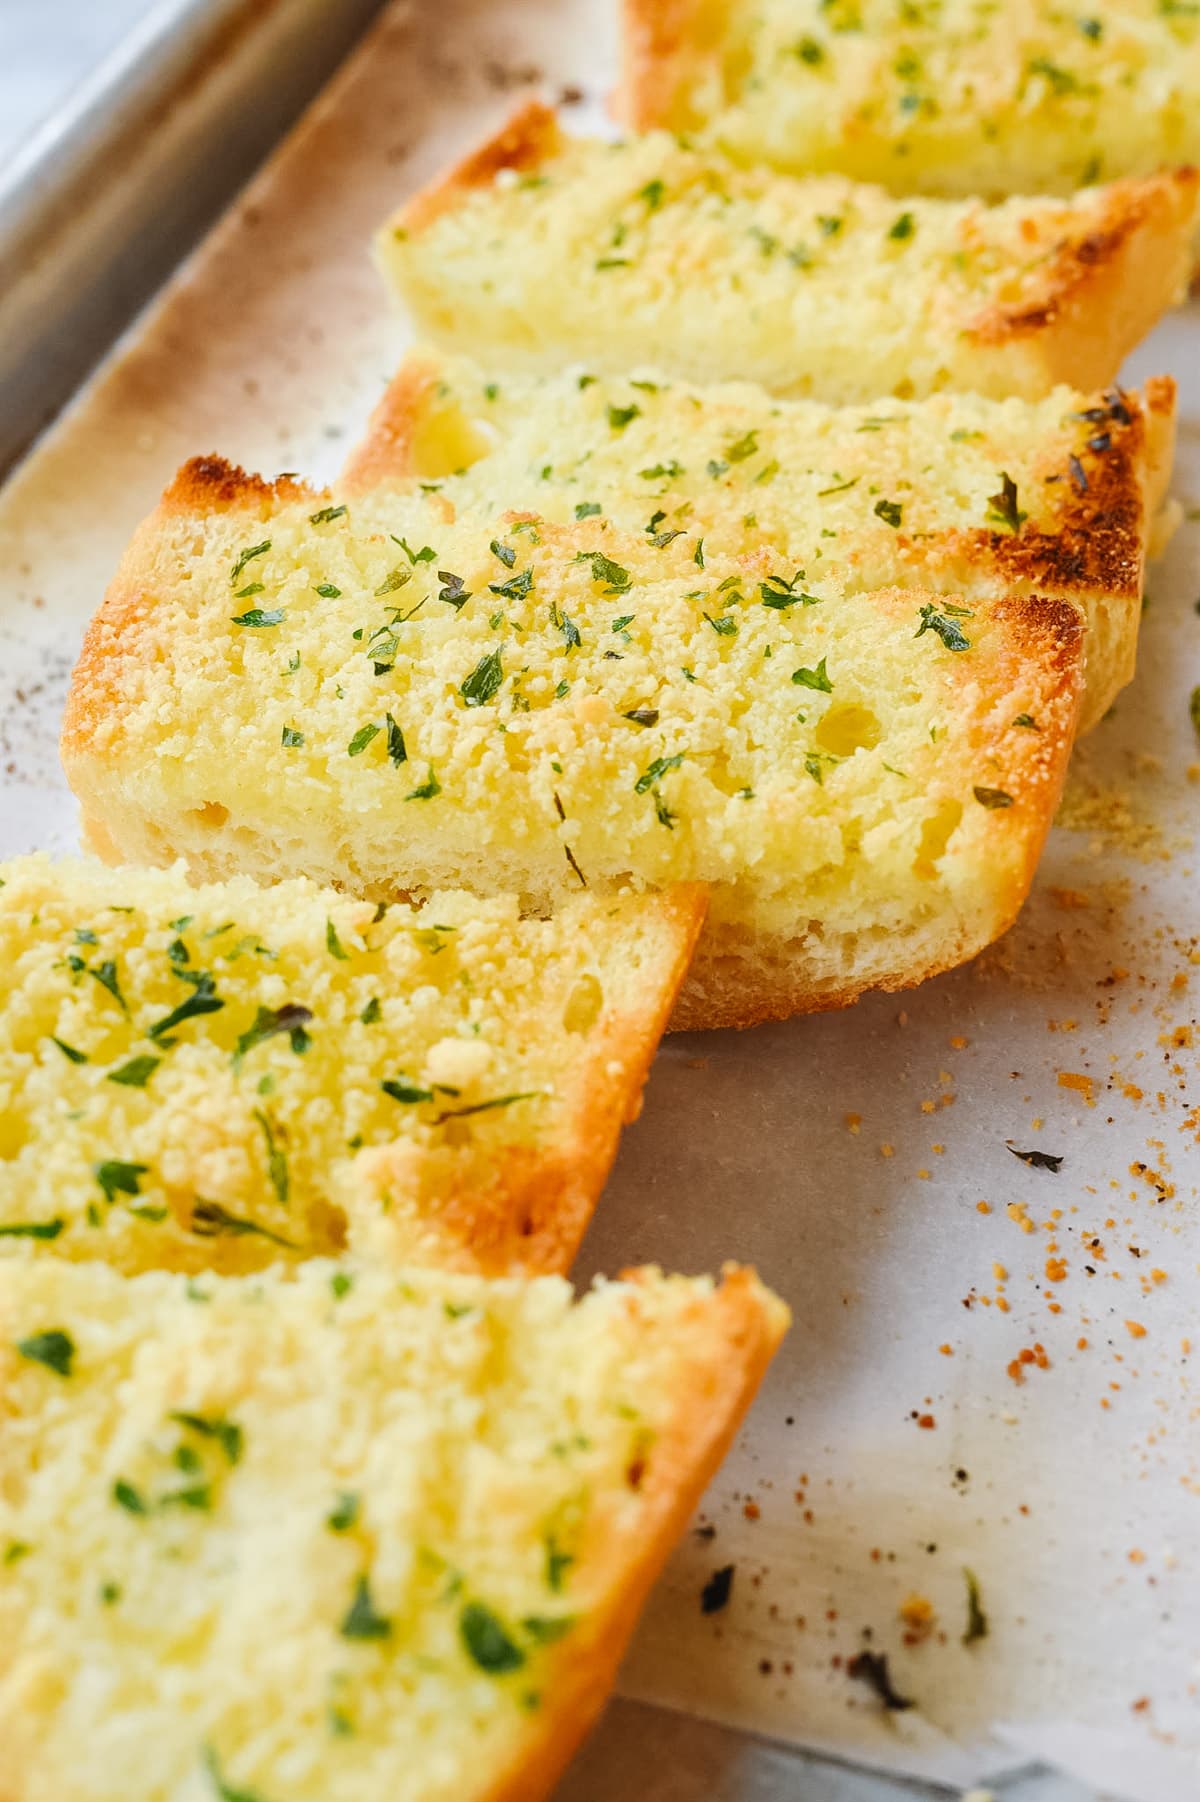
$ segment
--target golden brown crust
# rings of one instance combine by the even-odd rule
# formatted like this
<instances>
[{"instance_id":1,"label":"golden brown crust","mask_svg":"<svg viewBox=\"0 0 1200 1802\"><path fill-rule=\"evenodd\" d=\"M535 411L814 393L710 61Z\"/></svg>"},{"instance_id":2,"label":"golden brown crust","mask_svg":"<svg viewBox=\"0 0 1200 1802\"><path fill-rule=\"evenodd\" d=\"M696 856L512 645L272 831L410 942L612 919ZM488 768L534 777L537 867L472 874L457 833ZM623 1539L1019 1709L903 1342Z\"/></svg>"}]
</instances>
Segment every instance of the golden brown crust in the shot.
<instances>
[{"instance_id":1,"label":"golden brown crust","mask_svg":"<svg viewBox=\"0 0 1200 1802\"><path fill-rule=\"evenodd\" d=\"M97 726L119 715L118 701L127 691L127 673L139 666L141 639L150 626L156 597L144 584L145 572L153 569L163 518L240 511L259 519L267 519L274 505L295 501L321 502L328 495L286 475L270 482L215 455L192 458L179 469L155 509L134 533L100 606L87 626L67 697L60 736L60 751L69 773L77 756L84 756ZM84 829L89 843L109 862L120 861L103 850L108 836L95 820Z\"/></svg>"},{"instance_id":2,"label":"golden brown crust","mask_svg":"<svg viewBox=\"0 0 1200 1802\"><path fill-rule=\"evenodd\" d=\"M692 1382L677 1393L672 1419L656 1439L641 1486L647 1505L636 1523L636 1541L601 1518L594 1520L574 1578L580 1589L607 1593L558 1651L547 1673L554 1700L540 1743L525 1742L518 1765L498 1774L480 1802L537 1802L549 1792L600 1713L611 1690L620 1660L648 1593L723 1458L788 1325L787 1309L764 1292L752 1270L730 1265L715 1298L697 1298L693 1305L707 1340L721 1343L721 1351L692 1372ZM655 1274L633 1270L622 1275L635 1284Z\"/></svg>"},{"instance_id":3,"label":"golden brown crust","mask_svg":"<svg viewBox=\"0 0 1200 1802\"><path fill-rule=\"evenodd\" d=\"M488 185L501 170L523 171L535 168L558 151L563 137L555 111L536 99L520 105L500 132L475 149L445 175L413 197L393 224L410 235L422 232L469 191Z\"/></svg>"},{"instance_id":4,"label":"golden brown crust","mask_svg":"<svg viewBox=\"0 0 1200 1802\"><path fill-rule=\"evenodd\" d=\"M1169 377L1152 378L1141 395L1111 388L1082 416L1092 430L1081 455L1047 457L1035 470L1036 486L1056 495L1054 526L1048 531L1023 522L1019 531L984 527L927 534L915 540L900 532L897 548L910 559L915 576L937 565L994 571L1007 590L1087 597L1100 595L1141 603L1149 528L1169 480L1174 435L1175 384Z\"/></svg>"},{"instance_id":5,"label":"golden brown crust","mask_svg":"<svg viewBox=\"0 0 1200 1802\"><path fill-rule=\"evenodd\" d=\"M661 126L678 129L686 122L686 93L692 82L716 53L704 28L706 12L713 12L712 0L623 0L622 13L620 81L609 102L614 118L634 131L645 131Z\"/></svg>"},{"instance_id":6,"label":"golden brown crust","mask_svg":"<svg viewBox=\"0 0 1200 1802\"><path fill-rule=\"evenodd\" d=\"M166 511L179 513L260 510L265 517L274 504L318 498L317 491L293 477L285 475L271 481L231 463L216 453L192 458L181 467L163 494L161 505Z\"/></svg>"},{"instance_id":7,"label":"golden brown crust","mask_svg":"<svg viewBox=\"0 0 1200 1802\"><path fill-rule=\"evenodd\" d=\"M981 354L1036 356L1050 382L1064 382L1086 391L1107 383L1127 348L1147 334L1169 301L1184 295L1191 261L1190 232L1200 194L1200 172L1184 166L1150 178L1119 180L1103 190L1103 206L1085 237L1065 237L1041 266L1036 284L1013 301L992 304L977 315L963 334Z\"/></svg>"},{"instance_id":8,"label":"golden brown crust","mask_svg":"<svg viewBox=\"0 0 1200 1802\"><path fill-rule=\"evenodd\" d=\"M637 1117L645 1082L708 911L707 890L700 884L681 884L659 897L658 915L675 934L675 953L664 980L646 986L639 1005L610 1007L593 1034L591 1057L568 1101L565 1141L551 1148L513 1146L494 1161L486 1187L478 1183L435 1198L430 1224L437 1233L463 1248L462 1267L487 1276L564 1274L571 1265L615 1157L622 1127Z\"/></svg>"},{"instance_id":9,"label":"golden brown crust","mask_svg":"<svg viewBox=\"0 0 1200 1802\"><path fill-rule=\"evenodd\" d=\"M413 453L416 431L431 402L438 380L436 359L425 359L418 353L406 357L371 414L365 436L351 454L342 474L341 487L350 492L362 492L386 483L411 480L418 474Z\"/></svg>"}]
</instances>

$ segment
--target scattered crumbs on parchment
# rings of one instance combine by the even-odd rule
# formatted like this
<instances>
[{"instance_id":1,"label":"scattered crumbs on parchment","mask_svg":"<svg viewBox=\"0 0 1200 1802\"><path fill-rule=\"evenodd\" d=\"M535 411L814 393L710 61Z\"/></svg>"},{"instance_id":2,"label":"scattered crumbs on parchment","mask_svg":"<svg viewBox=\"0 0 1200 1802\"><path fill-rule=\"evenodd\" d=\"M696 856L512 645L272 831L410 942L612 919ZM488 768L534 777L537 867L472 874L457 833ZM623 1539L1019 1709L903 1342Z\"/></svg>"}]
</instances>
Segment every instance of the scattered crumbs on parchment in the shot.
<instances>
[{"instance_id":1,"label":"scattered crumbs on parchment","mask_svg":"<svg viewBox=\"0 0 1200 1802\"><path fill-rule=\"evenodd\" d=\"M1176 834L1168 838L1148 810L1145 799L1137 790L1137 779L1156 775L1161 767L1156 760L1140 753L1134 760L1130 784L1116 785L1101 780L1087 769L1086 750L1077 750L1070 765L1055 824L1066 831L1089 835L1091 852L1097 853L1116 851L1141 863L1168 862L1174 853L1190 848L1191 837Z\"/></svg>"}]
</instances>

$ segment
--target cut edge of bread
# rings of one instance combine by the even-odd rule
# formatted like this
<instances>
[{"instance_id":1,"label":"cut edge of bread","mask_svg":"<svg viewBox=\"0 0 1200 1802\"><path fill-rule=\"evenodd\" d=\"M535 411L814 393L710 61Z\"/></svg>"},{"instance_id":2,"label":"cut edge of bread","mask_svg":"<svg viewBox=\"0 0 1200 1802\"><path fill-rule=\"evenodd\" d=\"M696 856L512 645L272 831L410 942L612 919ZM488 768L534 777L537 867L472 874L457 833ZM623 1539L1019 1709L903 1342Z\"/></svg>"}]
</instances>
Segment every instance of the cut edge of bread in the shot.
<instances>
[{"instance_id":1,"label":"cut edge of bread","mask_svg":"<svg viewBox=\"0 0 1200 1802\"><path fill-rule=\"evenodd\" d=\"M762 1285L753 1269L728 1263L722 1270L722 1283L707 1300L712 1342L723 1349L707 1374L699 1369L677 1395L670 1425L657 1438L646 1481L649 1510L638 1526L638 1543L593 1532L582 1553L578 1572L602 1584L609 1578L607 1600L559 1650L551 1670L557 1683L554 1714L538 1744L527 1747L517 1765L497 1775L478 1802L535 1802L548 1794L601 1712L612 1689L620 1661L650 1591L707 1486L723 1460L791 1319L787 1307ZM659 1274L653 1267L622 1271L623 1282L651 1284Z\"/></svg>"}]
</instances>

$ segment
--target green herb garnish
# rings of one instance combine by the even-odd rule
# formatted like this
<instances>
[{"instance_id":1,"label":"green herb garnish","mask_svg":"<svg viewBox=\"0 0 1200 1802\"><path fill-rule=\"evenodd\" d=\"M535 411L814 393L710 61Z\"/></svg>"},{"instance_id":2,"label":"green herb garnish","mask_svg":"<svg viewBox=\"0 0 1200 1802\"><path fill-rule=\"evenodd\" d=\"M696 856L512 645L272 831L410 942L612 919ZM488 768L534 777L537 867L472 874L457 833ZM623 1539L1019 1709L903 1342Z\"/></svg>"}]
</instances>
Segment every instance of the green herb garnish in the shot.
<instances>
[{"instance_id":1,"label":"green herb garnish","mask_svg":"<svg viewBox=\"0 0 1200 1802\"><path fill-rule=\"evenodd\" d=\"M816 669L801 667L793 672L792 679L794 684L820 692L833 693L833 684L827 673L826 665L827 659L823 656Z\"/></svg>"},{"instance_id":2,"label":"green herb garnish","mask_svg":"<svg viewBox=\"0 0 1200 1802\"><path fill-rule=\"evenodd\" d=\"M432 1089L422 1087L402 1075L398 1078L383 1080L380 1085L383 1092L391 1098L403 1104L416 1104L434 1100Z\"/></svg>"},{"instance_id":3,"label":"green herb garnish","mask_svg":"<svg viewBox=\"0 0 1200 1802\"><path fill-rule=\"evenodd\" d=\"M385 716L387 755L393 766L398 767L407 761L407 752L402 729L392 715L388 712Z\"/></svg>"},{"instance_id":4,"label":"green herb garnish","mask_svg":"<svg viewBox=\"0 0 1200 1802\"><path fill-rule=\"evenodd\" d=\"M88 969L88 973L113 996L123 1011L128 1012L128 1008L119 985L115 961L106 960L96 966Z\"/></svg>"},{"instance_id":5,"label":"green herb garnish","mask_svg":"<svg viewBox=\"0 0 1200 1802\"><path fill-rule=\"evenodd\" d=\"M525 1655L496 1615L482 1603L474 1601L465 1604L459 1618L459 1631L464 1647L475 1664L491 1675L502 1675L520 1668L525 1664Z\"/></svg>"},{"instance_id":6,"label":"green herb garnish","mask_svg":"<svg viewBox=\"0 0 1200 1802\"><path fill-rule=\"evenodd\" d=\"M70 1335L61 1329L49 1329L30 1336L17 1342L16 1347L19 1354L29 1361L39 1363L64 1378L71 1377L76 1348Z\"/></svg>"},{"instance_id":7,"label":"green herb garnish","mask_svg":"<svg viewBox=\"0 0 1200 1802\"><path fill-rule=\"evenodd\" d=\"M269 1177L278 1199L282 1205L287 1206L289 1198L289 1176L286 1154L276 1137L269 1116L262 1110L254 1109L254 1117L263 1132L266 1145Z\"/></svg>"},{"instance_id":8,"label":"green herb garnish","mask_svg":"<svg viewBox=\"0 0 1200 1802\"><path fill-rule=\"evenodd\" d=\"M360 1510L360 1499L357 1494L350 1492L341 1492L335 1507L327 1517L326 1524L330 1531L341 1534L350 1531L358 1521Z\"/></svg>"},{"instance_id":9,"label":"green herb garnish","mask_svg":"<svg viewBox=\"0 0 1200 1802\"><path fill-rule=\"evenodd\" d=\"M353 1601L339 1629L342 1636L352 1640L379 1641L390 1637L392 1629L391 1621L377 1612L374 1607L370 1596L368 1578L362 1574L358 1580Z\"/></svg>"},{"instance_id":10,"label":"green herb garnish","mask_svg":"<svg viewBox=\"0 0 1200 1802\"><path fill-rule=\"evenodd\" d=\"M186 978L194 983L194 993L170 1013L148 1029L147 1036L161 1042L165 1035L190 1018L208 1015L221 1010L226 1004L215 995L215 981L208 972L188 972ZM183 971L175 973L184 976Z\"/></svg>"},{"instance_id":11,"label":"green herb garnish","mask_svg":"<svg viewBox=\"0 0 1200 1802\"><path fill-rule=\"evenodd\" d=\"M277 626L286 618L285 611L281 609L271 609L251 608L241 615L232 617L231 623L244 628L265 628Z\"/></svg>"},{"instance_id":12,"label":"green herb garnish","mask_svg":"<svg viewBox=\"0 0 1200 1802\"><path fill-rule=\"evenodd\" d=\"M729 444L725 451L725 457L730 464L744 461L757 452L757 429L750 429L740 438Z\"/></svg>"},{"instance_id":13,"label":"green herb garnish","mask_svg":"<svg viewBox=\"0 0 1200 1802\"><path fill-rule=\"evenodd\" d=\"M636 793L643 794L649 791L667 774L679 768L684 760L686 753L680 752L672 755L655 759L638 778L634 785Z\"/></svg>"},{"instance_id":14,"label":"green herb garnish","mask_svg":"<svg viewBox=\"0 0 1200 1802\"><path fill-rule=\"evenodd\" d=\"M347 749L348 756L353 757L360 755L370 744L382 729L378 724L368 722L357 730L348 744Z\"/></svg>"},{"instance_id":15,"label":"green herb garnish","mask_svg":"<svg viewBox=\"0 0 1200 1802\"><path fill-rule=\"evenodd\" d=\"M798 585L804 580L805 572L799 568L790 581L781 575L770 575L760 585L760 593L763 605L781 611L797 604L808 606L819 604L818 598L803 591Z\"/></svg>"},{"instance_id":16,"label":"green herb garnish","mask_svg":"<svg viewBox=\"0 0 1200 1802\"><path fill-rule=\"evenodd\" d=\"M964 1567L963 1573L967 1592L967 1625L961 1640L964 1645L969 1645L988 1636L989 1622L982 1605L980 1586L975 1573L968 1567Z\"/></svg>"},{"instance_id":17,"label":"green herb garnish","mask_svg":"<svg viewBox=\"0 0 1200 1802\"><path fill-rule=\"evenodd\" d=\"M204 1752L206 1768L216 1790L220 1802L263 1802L263 1798L255 1792L235 1788L224 1779L213 1747L207 1746Z\"/></svg>"},{"instance_id":18,"label":"green herb garnish","mask_svg":"<svg viewBox=\"0 0 1200 1802\"><path fill-rule=\"evenodd\" d=\"M595 582L605 584L604 591L605 596L614 596L627 592L633 584L628 571L602 553L581 551L575 554L575 563L585 562L591 565L592 578Z\"/></svg>"},{"instance_id":19,"label":"green herb garnish","mask_svg":"<svg viewBox=\"0 0 1200 1802\"><path fill-rule=\"evenodd\" d=\"M1015 535L1028 515L1019 510L1017 485L1005 471L1000 473L1001 488L998 493L988 498L987 519L1004 527Z\"/></svg>"},{"instance_id":20,"label":"green herb garnish","mask_svg":"<svg viewBox=\"0 0 1200 1802\"><path fill-rule=\"evenodd\" d=\"M149 1054L133 1058L115 1070L108 1073L106 1079L119 1085L144 1089L149 1079L158 1067L162 1059Z\"/></svg>"},{"instance_id":21,"label":"green herb garnish","mask_svg":"<svg viewBox=\"0 0 1200 1802\"><path fill-rule=\"evenodd\" d=\"M212 1417L176 1410L169 1415L172 1420L203 1437L213 1440L220 1446L229 1464L233 1466L239 1462L244 1448L244 1433L239 1425L223 1417Z\"/></svg>"},{"instance_id":22,"label":"green herb garnish","mask_svg":"<svg viewBox=\"0 0 1200 1802\"><path fill-rule=\"evenodd\" d=\"M140 1194L140 1178L149 1172L149 1166L117 1160L109 1160L93 1166L93 1173L109 1205L113 1204L118 1194L135 1197Z\"/></svg>"},{"instance_id":23,"label":"green herb garnish","mask_svg":"<svg viewBox=\"0 0 1200 1802\"><path fill-rule=\"evenodd\" d=\"M425 782L405 796L406 801L430 799L436 797L442 790L432 766L429 766L428 776Z\"/></svg>"},{"instance_id":24,"label":"green herb garnish","mask_svg":"<svg viewBox=\"0 0 1200 1802\"><path fill-rule=\"evenodd\" d=\"M533 584L533 571L531 565L505 582L498 584L488 584L489 592L510 600L520 600L528 597Z\"/></svg>"},{"instance_id":25,"label":"green herb garnish","mask_svg":"<svg viewBox=\"0 0 1200 1802\"><path fill-rule=\"evenodd\" d=\"M193 1207L190 1229L195 1235L204 1238L214 1238L224 1234L234 1237L258 1236L289 1250L298 1249L293 1243L254 1221L232 1215L219 1203L198 1198Z\"/></svg>"},{"instance_id":26,"label":"green herb garnish","mask_svg":"<svg viewBox=\"0 0 1200 1802\"><path fill-rule=\"evenodd\" d=\"M250 561L266 554L271 548L271 541L268 540L244 550L239 555L232 567L230 573L230 580L231 586L235 585L243 570Z\"/></svg>"},{"instance_id":27,"label":"green herb garnish","mask_svg":"<svg viewBox=\"0 0 1200 1802\"><path fill-rule=\"evenodd\" d=\"M299 1054L306 1052L312 1040L305 1029L314 1017L310 1009L300 1004L289 1002L274 1010L259 1005L253 1024L237 1038L232 1062L236 1071L249 1051L274 1035L287 1032L290 1036L292 1052Z\"/></svg>"},{"instance_id":28,"label":"green herb garnish","mask_svg":"<svg viewBox=\"0 0 1200 1802\"><path fill-rule=\"evenodd\" d=\"M502 653L504 647L500 646L482 657L470 674L461 683L459 691L467 707L472 708L484 705L491 701L499 691L503 682Z\"/></svg>"},{"instance_id":29,"label":"green herb garnish","mask_svg":"<svg viewBox=\"0 0 1200 1802\"><path fill-rule=\"evenodd\" d=\"M971 617L966 610L949 607L943 612L939 612L934 603L926 603L919 610L920 623L914 636L918 638L929 630L937 634L947 649L954 652L967 651L972 643L949 614L956 613L961 617Z\"/></svg>"}]
</instances>

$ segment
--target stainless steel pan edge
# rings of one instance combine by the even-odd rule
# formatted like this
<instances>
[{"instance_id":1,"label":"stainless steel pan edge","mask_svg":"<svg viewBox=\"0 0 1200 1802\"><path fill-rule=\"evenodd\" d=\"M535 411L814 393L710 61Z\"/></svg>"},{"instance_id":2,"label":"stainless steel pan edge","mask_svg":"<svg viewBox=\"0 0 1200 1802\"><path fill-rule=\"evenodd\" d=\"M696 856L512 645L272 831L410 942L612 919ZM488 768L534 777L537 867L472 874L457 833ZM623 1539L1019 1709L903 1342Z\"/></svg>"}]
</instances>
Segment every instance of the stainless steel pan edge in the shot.
<instances>
[{"instance_id":1,"label":"stainless steel pan edge","mask_svg":"<svg viewBox=\"0 0 1200 1802\"><path fill-rule=\"evenodd\" d=\"M379 7L380 0L159 0L121 44L26 143L0 177L0 473L15 461L319 89Z\"/></svg>"}]
</instances>

